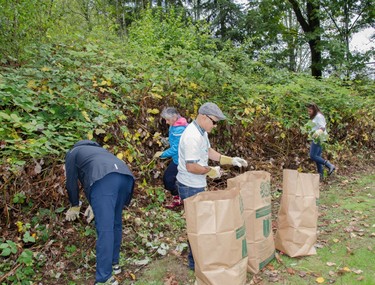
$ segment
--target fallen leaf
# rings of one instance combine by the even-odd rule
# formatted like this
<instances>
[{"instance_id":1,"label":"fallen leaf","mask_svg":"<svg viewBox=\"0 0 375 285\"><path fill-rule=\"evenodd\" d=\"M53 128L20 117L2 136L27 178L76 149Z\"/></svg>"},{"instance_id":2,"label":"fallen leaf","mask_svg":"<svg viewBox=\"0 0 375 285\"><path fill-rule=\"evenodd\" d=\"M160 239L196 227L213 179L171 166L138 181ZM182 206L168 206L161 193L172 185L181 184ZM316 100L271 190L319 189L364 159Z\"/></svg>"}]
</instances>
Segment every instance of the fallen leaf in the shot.
<instances>
[{"instance_id":1,"label":"fallen leaf","mask_svg":"<svg viewBox=\"0 0 375 285\"><path fill-rule=\"evenodd\" d=\"M355 280L360 281L364 280L364 276L361 276L359 277Z\"/></svg>"},{"instance_id":2,"label":"fallen leaf","mask_svg":"<svg viewBox=\"0 0 375 285\"><path fill-rule=\"evenodd\" d=\"M344 267L342 268L338 271L339 276L340 275L342 275L348 272L351 272L350 268L346 267Z\"/></svg>"},{"instance_id":3,"label":"fallen leaf","mask_svg":"<svg viewBox=\"0 0 375 285\"><path fill-rule=\"evenodd\" d=\"M352 233L350 233L350 238L356 238L358 236L356 234Z\"/></svg>"},{"instance_id":4,"label":"fallen leaf","mask_svg":"<svg viewBox=\"0 0 375 285\"><path fill-rule=\"evenodd\" d=\"M346 247L347 253L349 254L353 254L351 249L348 247Z\"/></svg>"},{"instance_id":5,"label":"fallen leaf","mask_svg":"<svg viewBox=\"0 0 375 285\"><path fill-rule=\"evenodd\" d=\"M363 271L359 269L357 270L353 269L352 271L356 274L360 274L364 272Z\"/></svg>"},{"instance_id":6,"label":"fallen leaf","mask_svg":"<svg viewBox=\"0 0 375 285\"><path fill-rule=\"evenodd\" d=\"M283 263L283 262L279 254L277 253L275 253L275 257L278 263L284 264Z\"/></svg>"},{"instance_id":7,"label":"fallen leaf","mask_svg":"<svg viewBox=\"0 0 375 285\"><path fill-rule=\"evenodd\" d=\"M339 239L335 238L334 237L333 242L338 243L339 241Z\"/></svg>"},{"instance_id":8,"label":"fallen leaf","mask_svg":"<svg viewBox=\"0 0 375 285\"><path fill-rule=\"evenodd\" d=\"M327 264L326 262L327 266L331 266L329 267L334 266L337 264L333 262L327 262Z\"/></svg>"},{"instance_id":9,"label":"fallen leaf","mask_svg":"<svg viewBox=\"0 0 375 285\"><path fill-rule=\"evenodd\" d=\"M130 272L129 274L132 280L136 280L136 278L135 274L134 274Z\"/></svg>"},{"instance_id":10,"label":"fallen leaf","mask_svg":"<svg viewBox=\"0 0 375 285\"><path fill-rule=\"evenodd\" d=\"M337 274L333 271L329 271L328 273L330 276L334 276Z\"/></svg>"},{"instance_id":11,"label":"fallen leaf","mask_svg":"<svg viewBox=\"0 0 375 285\"><path fill-rule=\"evenodd\" d=\"M305 271L301 271L297 274L302 278L306 277L307 273Z\"/></svg>"},{"instance_id":12,"label":"fallen leaf","mask_svg":"<svg viewBox=\"0 0 375 285\"><path fill-rule=\"evenodd\" d=\"M294 275L295 273L295 271L291 268L287 268L287 270L286 270L290 275Z\"/></svg>"},{"instance_id":13,"label":"fallen leaf","mask_svg":"<svg viewBox=\"0 0 375 285\"><path fill-rule=\"evenodd\" d=\"M260 284L263 280L260 276L254 275L249 284L250 285Z\"/></svg>"},{"instance_id":14,"label":"fallen leaf","mask_svg":"<svg viewBox=\"0 0 375 285\"><path fill-rule=\"evenodd\" d=\"M316 280L316 282L320 284L324 282L326 280L322 277L318 277Z\"/></svg>"},{"instance_id":15,"label":"fallen leaf","mask_svg":"<svg viewBox=\"0 0 375 285\"><path fill-rule=\"evenodd\" d=\"M177 285L179 284L177 280L176 281L176 276L172 274L169 277L168 275L164 282L164 285Z\"/></svg>"}]
</instances>

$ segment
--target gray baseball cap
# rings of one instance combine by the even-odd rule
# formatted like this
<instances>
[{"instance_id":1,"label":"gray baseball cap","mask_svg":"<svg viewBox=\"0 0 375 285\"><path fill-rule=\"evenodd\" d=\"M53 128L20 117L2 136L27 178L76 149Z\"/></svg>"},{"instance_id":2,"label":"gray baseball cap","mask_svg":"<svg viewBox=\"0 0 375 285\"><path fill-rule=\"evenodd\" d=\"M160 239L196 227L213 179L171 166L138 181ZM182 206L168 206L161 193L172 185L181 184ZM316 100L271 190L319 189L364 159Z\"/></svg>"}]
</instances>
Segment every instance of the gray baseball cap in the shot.
<instances>
[{"instance_id":1,"label":"gray baseball cap","mask_svg":"<svg viewBox=\"0 0 375 285\"><path fill-rule=\"evenodd\" d=\"M206 102L199 108L198 113L204 115L210 115L214 116L218 118L218 120L225 120L226 118L225 116L218 106L214 103L210 102Z\"/></svg>"}]
</instances>

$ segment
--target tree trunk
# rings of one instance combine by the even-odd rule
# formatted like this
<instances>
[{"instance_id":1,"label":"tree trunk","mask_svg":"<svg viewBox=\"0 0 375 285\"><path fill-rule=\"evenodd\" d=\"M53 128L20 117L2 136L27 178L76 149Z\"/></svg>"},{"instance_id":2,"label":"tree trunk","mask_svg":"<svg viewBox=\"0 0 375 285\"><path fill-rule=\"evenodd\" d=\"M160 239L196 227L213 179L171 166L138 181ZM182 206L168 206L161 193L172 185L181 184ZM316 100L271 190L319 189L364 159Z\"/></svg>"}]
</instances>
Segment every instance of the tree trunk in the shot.
<instances>
[{"instance_id":1,"label":"tree trunk","mask_svg":"<svg viewBox=\"0 0 375 285\"><path fill-rule=\"evenodd\" d=\"M308 42L309 44L311 55L311 75L317 78L321 78L322 74L322 64L321 60L322 58L322 54L320 48L320 43L321 39L320 32L320 23L319 14L320 6L319 2L312 0L307 0L306 5L306 9L307 19L305 19L302 13L301 9L297 0L289 0L296 15L297 19L301 26L307 38L309 38Z\"/></svg>"}]
</instances>

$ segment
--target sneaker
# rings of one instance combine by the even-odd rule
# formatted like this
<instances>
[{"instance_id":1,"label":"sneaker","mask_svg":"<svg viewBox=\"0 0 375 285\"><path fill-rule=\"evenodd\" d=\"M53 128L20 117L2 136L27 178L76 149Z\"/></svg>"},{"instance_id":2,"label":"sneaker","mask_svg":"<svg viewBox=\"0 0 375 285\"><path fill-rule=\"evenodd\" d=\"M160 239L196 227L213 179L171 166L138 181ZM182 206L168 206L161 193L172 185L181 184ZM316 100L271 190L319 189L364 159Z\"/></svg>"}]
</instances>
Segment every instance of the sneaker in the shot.
<instances>
[{"instance_id":1,"label":"sneaker","mask_svg":"<svg viewBox=\"0 0 375 285\"><path fill-rule=\"evenodd\" d=\"M119 285L118 281L112 276L113 277L111 277L105 282L96 282L95 285Z\"/></svg>"},{"instance_id":2,"label":"sneaker","mask_svg":"<svg viewBox=\"0 0 375 285\"><path fill-rule=\"evenodd\" d=\"M171 203L166 205L165 208L172 209L176 207L181 206L183 204L182 199L178 196L173 196Z\"/></svg>"},{"instance_id":3,"label":"sneaker","mask_svg":"<svg viewBox=\"0 0 375 285\"><path fill-rule=\"evenodd\" d=\"M117 275L121 273L121 266L120 268L119 264L114 264L113 267L113 274Z\"/></svg>"}]
</instances>

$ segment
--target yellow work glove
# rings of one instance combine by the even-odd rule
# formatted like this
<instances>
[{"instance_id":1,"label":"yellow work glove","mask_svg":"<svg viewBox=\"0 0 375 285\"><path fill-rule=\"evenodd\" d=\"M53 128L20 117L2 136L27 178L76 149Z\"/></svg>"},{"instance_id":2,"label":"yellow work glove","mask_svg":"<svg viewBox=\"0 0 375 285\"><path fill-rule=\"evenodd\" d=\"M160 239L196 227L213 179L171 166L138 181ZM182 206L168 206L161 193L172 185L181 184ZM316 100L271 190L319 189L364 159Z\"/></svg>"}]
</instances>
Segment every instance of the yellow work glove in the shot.
<instances>
[{"instance_id":1,"label":"yellow work glove","mask_svg":"<svg viewBox=\"0 0 375 285\"><path fill-rule=\"evenodd\" d=\"M157 158L158 158L162 155L163 151L159 151L155 153L153 157L154 159Z\"/></svg>"},{"instance_id":2,"label":"yellow work glove","mask_svg":"<svg viewBox=\"0 0 375 285\"><path fill-rule=\"evenodd\" d=\"M84 214L84 215L86 218L87 223L89 223L93 220L95 216L92 209L91 205L89 205Z\"/></svg>"},{"instance_id":3,"label":"yellow work glove","mask_svg":"<svg viewBox=\"0 0 375 285\"><path fill-rule=\"evenodd\" d=\"M234 158L222 155L220 157L220 164L223 165L230 164L234 166L243 167L247 167L248 165L247 161L243 159L238 157L234 157Z\"/></svg>"},{"instance_id":4,"label":"yellow work glove","mask_svg":"<svg viewBox=\"0 0 375 285\"><path fill-rule=\"evenodd\" d=\"M207 174L206 172L207 176L208 176L213 179L218 178L222 177L221 176L220 166L216 166L214 167L210 167L210 170Z\"/></svg>"},{"instance_id":5,"label":"yellow work glove","mask_svg":"<svg viewBox=\"0 0 375 285\"><path fill-rule=\"evenodd\" d=\"M66 215L65 220L69 221L73 221L77 219L78 218L80 213L80 208L82 207L78 206L73 206L75 207L70 207L68 210L65 215Z\"/></svg>"},{"instance_id":6,"label":"yellow work glove","mask_svg":"<svg viewBox=\"0 0 375 285\"><path fill-rule=\"evenodd\" d=\"M316 130L312 136L313 138L317 138L318 137L325 132L321 129L317 129L319 130Z\"/></svg>"}]
</instances>

